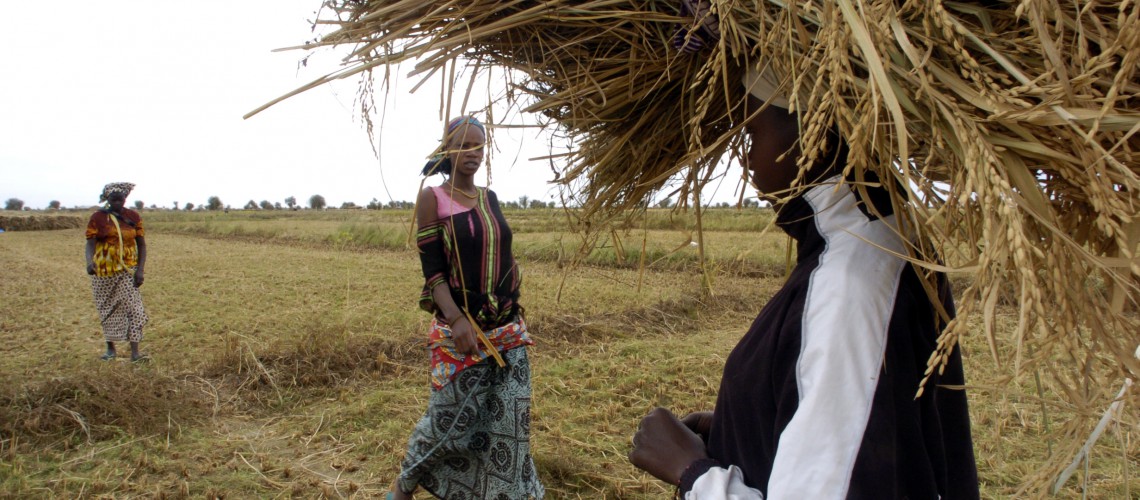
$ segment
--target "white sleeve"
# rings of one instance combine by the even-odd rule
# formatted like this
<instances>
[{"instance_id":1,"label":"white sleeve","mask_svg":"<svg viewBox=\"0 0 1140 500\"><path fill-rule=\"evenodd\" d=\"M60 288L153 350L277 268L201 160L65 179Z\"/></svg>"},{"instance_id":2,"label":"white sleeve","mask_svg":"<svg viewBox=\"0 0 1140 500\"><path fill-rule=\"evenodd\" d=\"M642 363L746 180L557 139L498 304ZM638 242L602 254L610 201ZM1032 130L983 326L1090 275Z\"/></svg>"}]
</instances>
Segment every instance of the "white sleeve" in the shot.
<instances>
[{"instance_id":1,"label":"white sleeve","mask_svg":"<svg viewBox=\"0 0 1140 500\"><path fill-rule=\"evenodd\" d=\"M728 468L712 467L695 481L691 490L685 494L684 500L763 500L764 496L761 492L744 484L742 471L736 466L729 466Z\"/></svg>"}]
</instances>

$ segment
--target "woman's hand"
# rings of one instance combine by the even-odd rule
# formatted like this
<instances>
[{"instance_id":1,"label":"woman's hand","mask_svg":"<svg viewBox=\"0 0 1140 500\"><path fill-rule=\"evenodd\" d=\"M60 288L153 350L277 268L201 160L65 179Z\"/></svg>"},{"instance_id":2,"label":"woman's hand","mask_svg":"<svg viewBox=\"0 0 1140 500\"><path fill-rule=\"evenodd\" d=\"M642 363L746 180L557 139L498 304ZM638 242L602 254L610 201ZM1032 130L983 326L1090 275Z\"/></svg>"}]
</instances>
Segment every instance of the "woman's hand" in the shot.
<instances>
[{"instance_id":1,"label":"woman's hand","mask_svg":"<svg viewBox=\"0 0 1140 500\"><path fill-rule=\"evenodd\" d=\"M707 443L713 417L713 412L709 411L700 411L691 413L682 418L681 422L692 431L701 437L702 441Z\"/></svg>"},{"instance_id":2,"label":"woman's hand","mask_svg":"<svg viewBox=\"0 0 1140 500\"><path fill-rule=\"evenodd\" d=\"M142 267L137 267L134 276L134 286L137 288L141 287L144 281L144 271Z\"/></svg>"},{"instance_id":3,"label":"woman's hand","mask_svg":"<svg viewBox=\"0 0 1140 500\"><path fill-rule=\"evenodd\" d=\"M701 437L669 411L663 408L655 408L642 420L633 438L633 448L628 457L632 464L659 479L673 485L679 485L681 477L687 467L694 461L708 457L705 445Z\"/></svg>"},{"instance_id":4,"label":"woman's hand","mask_svg":"<svg viewBox=\"0 0 1140 500\"><path fill-rule=\"evenodd\" d=\"M454 342L457 351L465 355L470 355L475 354L478 350L477 336L473 327L468 320L466 316L461 316L451 324L452 339Z\"/></svg>"},{"instance_id":5,"label":"woman's hand","mask_svg":"<svg viewBox=\"0 0 1140 500\"><path fill-rule=\"evenodd\" d=\"M96 267L94 263L95 262L89 262L88 261L86 270L87 274L91 275L95 275L96 273Z\"/></svg>"}]
</instances>

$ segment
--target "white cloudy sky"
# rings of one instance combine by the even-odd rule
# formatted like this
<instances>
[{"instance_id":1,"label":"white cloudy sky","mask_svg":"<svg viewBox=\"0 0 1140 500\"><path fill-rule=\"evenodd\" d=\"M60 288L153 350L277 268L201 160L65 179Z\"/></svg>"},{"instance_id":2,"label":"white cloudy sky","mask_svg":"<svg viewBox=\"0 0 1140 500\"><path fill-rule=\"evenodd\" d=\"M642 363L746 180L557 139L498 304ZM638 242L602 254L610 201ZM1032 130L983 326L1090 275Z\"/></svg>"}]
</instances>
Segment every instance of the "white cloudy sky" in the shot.
<instances>
[{"instance_id":1,"label":"white cloudy sky","mask_svg":"<svg viewBox=\"0 0 1140 500\"><path fill-rule=\"evenodd\" d=\"M352 79L301 94L245 121L242 116L264 103L334 69L342 51L321 50L301 68L302 51L271 52L277 48L297 45L312 37L309 27L321 0L199 0L194 2L61 0L49 9L11 10L0 39L0 201L15 197L38 209L57 199L66 207L95 205L103 184L116 180L138 184L130 200L169 207L175 202L200 204L217 195L227 204L241 208L248 200L278 202L291 195L304 204L312 194L321 194L332 207L342 203L414 199L424 158L435 147L443 118L439 111L439 83L431 83L410 95L414 79L400 78L388 96L377 158L355 110L357 80ZM532 130L513 130L496 135L491 185L505 201L524 195L550 200L554 194L547 182L554 178L545 162L527 160L545 154L545 139ZM734 180L717 189L717 201L733 201Z\"/></svg>"}]
</instances>

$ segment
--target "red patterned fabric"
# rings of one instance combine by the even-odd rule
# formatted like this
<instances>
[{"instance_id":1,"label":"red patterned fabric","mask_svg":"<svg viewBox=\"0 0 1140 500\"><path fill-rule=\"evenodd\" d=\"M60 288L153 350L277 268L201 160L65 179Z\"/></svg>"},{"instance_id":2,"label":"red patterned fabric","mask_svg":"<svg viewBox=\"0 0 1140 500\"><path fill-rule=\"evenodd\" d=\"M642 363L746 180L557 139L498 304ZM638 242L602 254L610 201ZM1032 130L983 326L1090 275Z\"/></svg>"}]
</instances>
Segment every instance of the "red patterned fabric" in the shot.
<instances>
[{"instance_id":1,"label":"red patterned fabric","mask_svg":"<svg viewBox=\"0 0 1140 500\"><path fill-rule=\"evenodd\" d=\"M480 345L480 351L470 356L465 356L456 350L449 325L437 319L433 319L430 329L428 346L431 351L431 379L433 388L437 390L442 388L464 369L488 358L489 354L484 351L484 346ZM495 329L483 332L500 353L517 347L535 344L528 333L525 322L520 316L518 320Z\"/></svg>"}]
</instances>

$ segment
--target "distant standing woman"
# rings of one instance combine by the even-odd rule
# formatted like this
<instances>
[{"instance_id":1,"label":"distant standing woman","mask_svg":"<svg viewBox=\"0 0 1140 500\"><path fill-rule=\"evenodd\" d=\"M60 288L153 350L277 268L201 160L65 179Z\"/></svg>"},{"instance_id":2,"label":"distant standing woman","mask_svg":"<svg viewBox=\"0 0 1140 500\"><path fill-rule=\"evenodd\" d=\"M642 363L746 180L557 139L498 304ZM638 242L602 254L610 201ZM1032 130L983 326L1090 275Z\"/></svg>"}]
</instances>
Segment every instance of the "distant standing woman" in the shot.
<instances>
[{"instance_id":1,"label":"distant standing woman","mask_svg":"<svg viewBox=\"0 0 1140 500\"><path fill-rule=\"evenodd\" d=\"M117 357L115 342L129 341L132 362L144 362L150 359L138 350L148 318L139 289L144 280L144 270L147 253L142 219L138 212L125 208L126 199L135 184L120 182L105 185L100 199L106 205L91 216L86 232L86 251L87 273L91 275L95 306L99 314L106 342L106 352L100 357L107 362Z\"/></svg>"},{"instance_id":2,"label":"distant standing woman","mask_svg":"<svg viewBox=\"0 0 1140 500\"><path fill-rule=\"evenodd\" d=\"M543 497L544 491L535 471L529 442L531 385L526 345L533 345L518 303L520 275L511 250L512 235L493 191L475 186L474 177L484 160L485 128L476 118L465 116L450 120L444 135L442 151L424 166L423 175L444 174L444 181L438 186L424 188L417 199L418 245L425 282L419 305L434 315L429 332L432 387L426 413L415 426L398 476L387 499L409 499L418 486L439 498L523 499Z\"/></svg>"}]
</instances>

